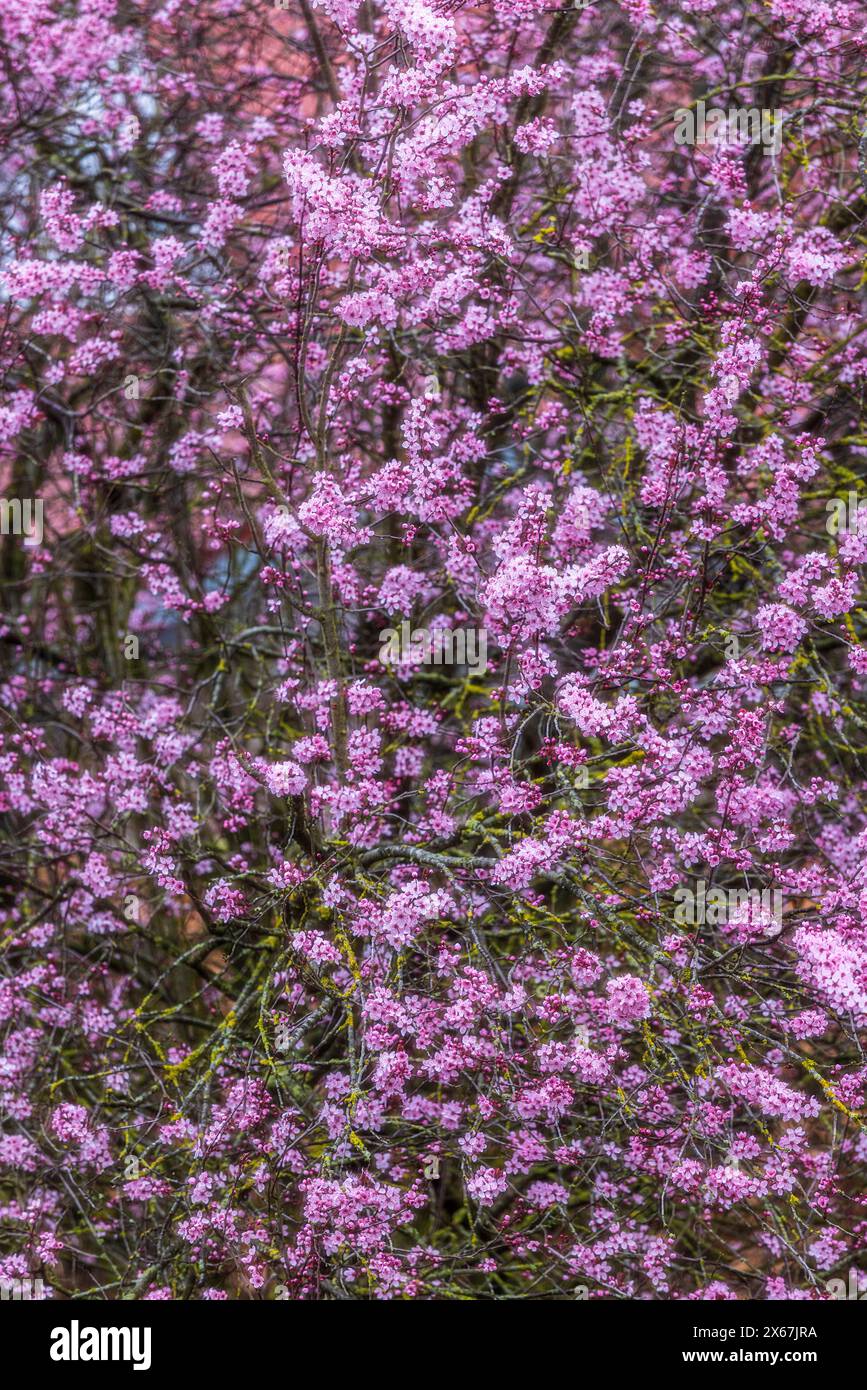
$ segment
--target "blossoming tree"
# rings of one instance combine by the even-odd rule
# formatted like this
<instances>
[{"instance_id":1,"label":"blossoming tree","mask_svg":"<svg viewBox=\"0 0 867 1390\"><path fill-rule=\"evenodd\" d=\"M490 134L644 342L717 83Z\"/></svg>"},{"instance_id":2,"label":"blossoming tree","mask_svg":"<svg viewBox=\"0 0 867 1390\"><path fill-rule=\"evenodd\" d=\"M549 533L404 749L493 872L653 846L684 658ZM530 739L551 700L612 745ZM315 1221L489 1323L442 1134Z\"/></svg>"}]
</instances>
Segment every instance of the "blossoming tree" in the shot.
<instances>
[{"instance_id":1,"label":"blossoming tree","mask_svg":"<svg viewBox=\"0 0 867 1390\"><path fill-rule=\"evenodd\" d=\"M10 0L2 12L1 448L3 476L0 801L2 1279L43 1278L48 1292L161 1299L822 1298L863 1249L867 992L866 609L864 245L864 6L796 0L599 1L586 7L517 0L467 5L426 0ZM412 628L484 633L488 660L475 668L382 657L381 633ZM698 103L775 113L773 149L723 130L704 144L674 141L674 113ZM700 882L749 899L716 921L675 918L675 894ZM13 501L38 503L39 529L16 528ZM748 898L769 888L783 897L779 919Z\"/></svg>"}]
</instances>

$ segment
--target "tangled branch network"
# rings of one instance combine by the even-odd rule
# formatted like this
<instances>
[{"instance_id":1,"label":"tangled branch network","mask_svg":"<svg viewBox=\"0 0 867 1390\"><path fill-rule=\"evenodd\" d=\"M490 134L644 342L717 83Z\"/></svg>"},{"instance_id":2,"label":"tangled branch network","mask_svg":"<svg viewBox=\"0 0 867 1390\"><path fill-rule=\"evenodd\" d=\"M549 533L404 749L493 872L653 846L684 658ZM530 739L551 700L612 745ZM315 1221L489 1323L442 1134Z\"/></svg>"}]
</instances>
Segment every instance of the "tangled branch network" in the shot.
<instances>
[{"instance_id":1,"label":"tangled branch network","mask_svg":"<svg viewBox=\"0 0 867 1390\"><path fill-rule=\"evenodd\" d=\"M383 1300L830 1299L838 1282L867 1280L864 1182L867 994L867 446L863 415L867 360L867 42L864 0L607 0L558 6L550 0L8 0L0 13L0 531L0 1277L56 1298Z\"/></svg>"}]
</instances>

